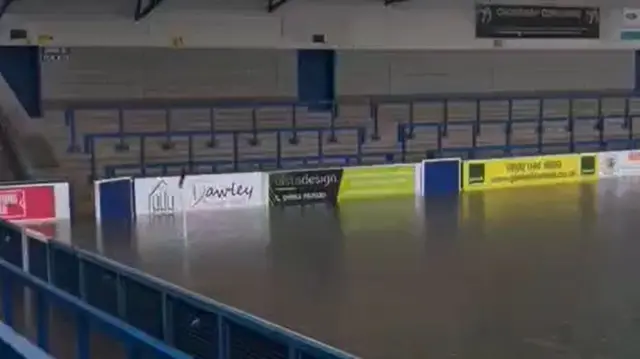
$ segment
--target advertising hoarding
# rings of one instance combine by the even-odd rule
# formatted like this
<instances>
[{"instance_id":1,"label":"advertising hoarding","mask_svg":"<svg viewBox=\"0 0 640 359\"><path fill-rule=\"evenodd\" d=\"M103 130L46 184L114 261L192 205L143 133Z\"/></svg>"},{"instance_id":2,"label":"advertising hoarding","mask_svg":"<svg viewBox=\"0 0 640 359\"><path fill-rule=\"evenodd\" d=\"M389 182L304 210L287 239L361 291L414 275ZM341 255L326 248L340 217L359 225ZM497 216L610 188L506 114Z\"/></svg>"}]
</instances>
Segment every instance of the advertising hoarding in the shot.
<instances>
[{"instance_id":1,"label":"advertising hoarding","mask_svg":"<svg viewBox=\"0 0 640 359\"><path fill-rule=\"evenodd\" d=\"M67 183L63 182L49 182L17 183L0 184L0 218L12 221L38 222L41 221L48 221L56 219L69 219L71 215L69 192L69 187Z\"/></svg>"},{"instance_id":2,"label":"advertising hoarding","mask_svg":"<svg viewBox=\"0 0 640 359\"><path fill-rule=\"evenodd\" d=\"M179 176L169 177L147 178L135 179L134 183L136 215L169 215L185 211L213 210L227 208L250 207L264 205L266 197L264 191L264 175L260 173L242 173L240 174L201 175L195 176L187 176L184 182L183 188L179 188Z\"/></svg>"},{"instance_id":3,"label":"advertising hoarding","mask_svg":"<svg viewBox=\"0 0 640 359\"><path fill-rule=\"evenodd\" d=\"M640 151L618 151L614 152L602 152L597 154L599 165L599 176L602 178L627 177L636 176L640 176Z\"/></svg>"},{"instance_id":4,"label":"advertising hoarding","mask_svg":"<svg viewBox=\"0 0 640 359\"><path fill-rule=\"evenodd\" d=\"M585 180L596 180L598 175L596 155L579 155L567 155L527 157L493 160L479 160L465 161L464 180L464 191L501 188L533 186L577 182Z\"/></svg>"},{"instance_id":5,"label":"advertising hoarding","mask_svg":"<svg viewBox=\"0 0 640 359\"><path fill-rule=\"evenodd\" d=\"M272 205L305 205L317 203L326 203L332 205L345 201L357 199L387 198L401 196L412 196L420 193L419 172L420 165L410 164L400 165L364 166L343 168L312 170L282 171L269 174L269 200Z\"/></svg>"}]
</instances>

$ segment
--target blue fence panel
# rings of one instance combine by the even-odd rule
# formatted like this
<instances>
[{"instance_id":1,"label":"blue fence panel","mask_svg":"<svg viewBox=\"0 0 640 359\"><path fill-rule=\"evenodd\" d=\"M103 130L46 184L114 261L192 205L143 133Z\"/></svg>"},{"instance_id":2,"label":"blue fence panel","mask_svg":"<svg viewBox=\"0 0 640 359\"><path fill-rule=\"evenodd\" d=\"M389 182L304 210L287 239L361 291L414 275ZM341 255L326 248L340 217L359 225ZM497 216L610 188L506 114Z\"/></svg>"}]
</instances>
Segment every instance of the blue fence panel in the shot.
<instances>
[{"instance_id":1,"label":"blue fence panel","mask_svg":"<svg viewBox=\"0 0 640 359\"><path fill-rule=\"evenodd\" d=\"M79 259L74 251L70 248L52 241L49 244L50 252L51 280L52 284L72 295L79 297L81 292L80 287L80 272Z\"/></svg>"},{"instance_id":2,"label":"blue fence panel","mask_svg":"<svg viewBox=\"0 0 640 359\"><path fill-rule=\"evenodd\" d=\"M83 276L84 300L89 304L96 308L116 317L120 317L119 306L119 277L117 273L102 267L92 262L82 260Z\"/></svg>"},{"instance_id":3,"label":"blue fence panel","mask_svg":"<svg viewBox=\"0 0 640 359\"><path fill-rule=\"evenodd\" d=\"M197 358L206 359L248 359L252 358L313 359L343 359L355 357L214 301L206 299L103 257L53 241L43 242L25 235L19 227L0 220L0 231L11 245L0 249L0 280L2 284L2 296L3 313L13 313L13 298L14 284L19 283L37 291L38 323L38 344L46 349L48 340L48 307L55 303L73 312L77 318L78 351L81 359L87 358L90 338L88 333L97 327L126 344L131 356L150 358L187 358L181 352L168 350L161 341ZM27 258L28 272L22 269L23 257ZM12 315L3 318L12 325ZM21 243L29 243L24 249Z\"/></svg>"},{"instance_id":4,"label":"blue fence panel","mask_svg":"<svg viewBox=\"0 0 640 359\"><path fill-rule=\"evenodd\" d=\"M163 295L159 289L153 288L130 278L125 277L122 283L125 301L125 313L124 318L126 322L161 340L164 339L163 314Z\"/></svg>"},{"instance_id":5,"label":"blue fence panel","mask_svg":"<svg viewBox=\"0 0 640 359\"><path fill-rule=\"evenodd\" d=\"M175 349L104 312L96 309L75 296L82 291L80 283L84 283L84 263L80 258L80 253L71 248L49 241L36 244L39 239L31 237L15 225L0 219L0 231L10 239L7 243L29 243L28 247L12 246L0 252L0 281L2 285L2 320L8 326L12 326L14 322L13 318L17 311L16 307L24 307L23 304L16 306L16 290L28 288L35 292L36 304L37 345L46 351L49 346L50 308L54 306L69 312L75 320L76 330L76 357L80 359L89 359L91 345L91 332L98 332L122 342L129 358L188 359L189 355ZM0 340L11 345L20 342L20 338L5 339L0 326ZM51 281L60 284L63 288L53 286L40 278L46 273L45 277L51 276ZM1 352L0 357L9 357L9 352ZM69 279L63 279L63 273L66 269ZM0 345L0 350L8 349L6 345ZM30 270L26 271L22 264L27 264ZM18 248L24 252L17 256ZM24 262L16 259L28 258ZM38 356L24 356L31 359ZM40 268L43 262L46 269Z\"/></svg>"}]
</instances>

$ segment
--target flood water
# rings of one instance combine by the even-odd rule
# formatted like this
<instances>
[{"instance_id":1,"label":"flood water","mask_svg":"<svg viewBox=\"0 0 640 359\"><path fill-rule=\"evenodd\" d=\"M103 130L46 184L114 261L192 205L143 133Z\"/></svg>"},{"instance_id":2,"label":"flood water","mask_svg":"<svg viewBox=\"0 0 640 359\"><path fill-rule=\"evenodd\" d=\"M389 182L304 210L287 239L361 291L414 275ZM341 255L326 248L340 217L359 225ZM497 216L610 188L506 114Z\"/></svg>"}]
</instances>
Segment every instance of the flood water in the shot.
<instances>
[{"instance_id":1,"label":"flood water","mask_svg":"<svg viewBox=\"0 0 640 359\"><path fill-rule=\"evenodd\" d=\"M421 200L407 199L355 202L335 210L324 206L263 210L245 210L188 214L186 221L177 216L138 221L138 228L129 234L112 227L95 232L91 225L78 225L73 234L75 244L98 252L194 291L366 358L459 358L482 359L515 358L640 358L640 182L636 180L604 180L597 184L544 187L465 194L455 198Z\"/></svg>"}]
</instances>

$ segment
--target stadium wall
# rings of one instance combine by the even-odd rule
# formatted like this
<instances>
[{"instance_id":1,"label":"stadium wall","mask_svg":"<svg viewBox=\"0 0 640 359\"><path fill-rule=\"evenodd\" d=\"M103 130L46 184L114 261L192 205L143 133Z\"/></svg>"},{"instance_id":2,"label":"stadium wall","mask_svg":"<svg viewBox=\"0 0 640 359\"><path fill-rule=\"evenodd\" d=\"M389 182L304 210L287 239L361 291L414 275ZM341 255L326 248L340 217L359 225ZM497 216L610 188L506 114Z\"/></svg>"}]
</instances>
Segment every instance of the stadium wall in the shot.
<instances>
[{"instance_id":1,"label":"stadium wall","mask_svg":"<svg viewBox=\"0 0 640 359\"><path fill-rule=\"evenodd\" d=\"M41 62L42 97L46 100L93 100L159 98L182 99L201 98L254 98L267 97L296 98L298 91L297 55L294 50L242 49L182 49L107 47L71 47L64 59ZM337 96L426 94L431 93L458 93L537 90L541 91L631 89L634 84L634 55L632 51L613 50L603 51L463 51L388 51L340 50L336 52L335 91Z\"/></svg>"},{"instance_id":2,"label":"stadium wall","mask_svg":"<svg viewBox=\"0 0 640 359\"><path fill-rule=\"evenodd\" d=\"M266 11L266 2L261 0L215 1L199 0L165 1L147 18L137 23L133 23L133 7L130 1L70 0L62 2L33 0L15 2L0 24L1 41L13 43L6 35L11 28L27 29L29 43L56 46L92 46L99 44L107 46L212 47L311 48L325 47L347 49L491 49L496 47L518 49L636 49L636 41L622 41L620 35L624 22L623 9L634 5L624 0L600 0L588 1L570 0L554 1L552 5L599 6L601 17L600 39L587 40L505 40L498 44L491 39L476 39L474 32L475 6L472 0L426 1L410 1L388 7L383 6L383 1L345 0L328 2L316 0L292 0L271 14ZM504 2L512 4L550 4L539 1L512 0ZM312 42L313 34L325 34L325 43L320 45Z\"/></svg>"}]
</instances>

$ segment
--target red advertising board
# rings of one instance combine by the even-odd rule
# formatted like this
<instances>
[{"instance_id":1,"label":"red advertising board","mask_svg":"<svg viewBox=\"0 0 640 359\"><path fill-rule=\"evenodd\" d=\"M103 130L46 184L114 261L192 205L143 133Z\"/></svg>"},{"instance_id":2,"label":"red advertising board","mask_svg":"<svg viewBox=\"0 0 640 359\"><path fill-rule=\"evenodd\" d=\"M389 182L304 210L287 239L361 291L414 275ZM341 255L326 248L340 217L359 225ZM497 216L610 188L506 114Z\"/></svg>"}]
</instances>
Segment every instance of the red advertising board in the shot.
<instances>
[{"instance_id":1,"label":"red advertising board","mask_svg":"<svg viewBox=\"0 0 640 359\"><path fill-rule=\"evenodd\" d=\"M22 187L0 188L0 218L8 220L42 220L53 219L56 217L55 212L55 195L53 186L34 186L32 187Z\"/></svg>"}]
</instances>

